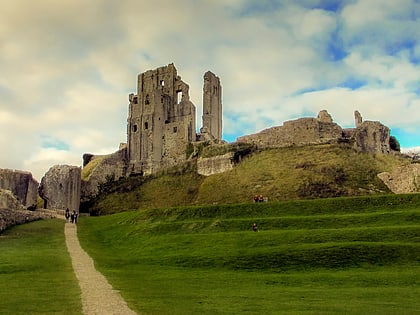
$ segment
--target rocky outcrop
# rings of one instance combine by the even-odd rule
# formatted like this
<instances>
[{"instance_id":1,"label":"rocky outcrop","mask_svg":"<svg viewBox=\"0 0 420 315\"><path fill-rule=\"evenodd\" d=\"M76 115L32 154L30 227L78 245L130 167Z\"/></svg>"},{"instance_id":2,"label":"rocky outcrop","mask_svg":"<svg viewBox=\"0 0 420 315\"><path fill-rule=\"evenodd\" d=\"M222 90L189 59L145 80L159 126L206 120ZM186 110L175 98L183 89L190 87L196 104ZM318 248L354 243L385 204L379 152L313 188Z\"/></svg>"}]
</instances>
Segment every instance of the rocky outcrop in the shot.
<instances>
[{"instance_id":1,"label":"rocky outcrop","mask_svg":"<svg viewBox=\"0 0 420 315\"><path fill-rule=\"evenodd\" d=\"M80 203L81 179L81 168L76 166L62 165L55 165L49 169L42 179L39 189L39 193L44 202L44 208L47 209L57 210L59 209L64 210L68 208L69 210L78 212Z\"/></svg>"},{"instance_id":2,"label":"rocky outcrop","mask_svg":"<svg viewBox=\"0 0 420 315\"><path fill-rule=\"evenodd\" d=\"M198 158L197 163L197 171L199 175L209 176L215 174L222 173L230 170L233 168L234 164L233 160L234 156L234 152L230 152L223 155L213 157L205 158Z\"/></svg>"},{"instance_id":3,"label":"rocky outcrop","mask_svg":"<svg viewBox=\"0 0 420 315\"><path fill-rule=\"evenodd\" d=\"M81 201L85 202L97 196L99 192L100 185L109 181L113 181L126 176L127 167L126 156L126 146L120 146L120 150L112 154L108 155L97 156L89 154L84 154L84 167L82 172L81 193Z\"/></svg>"},{"instance_id":4,"label":"rocky outcrop","mask_svg":"<svg viewBox=\"0 0 420 315\"><path fill-rule=\"evenodd\" d=\"M403 166L396 169L392 172L384 172L377 175L393 193L401 194L404 193L416 193L420 192L420 164L411 164L409 165Z\"/></svg>"},{"instance_id":5,"label":"rocky outcrop","mask_svg":"<svg viewBox=\"0 0 420 315\"><path fill-rule=\"evenodd\" d=\"M24 207L31 210L36 208L38 193L38 183L33 177L31 173L23 171L6 169L0 169L0 188L8 190L12 192L17 198Z\"/></svg>"}]
</instances>

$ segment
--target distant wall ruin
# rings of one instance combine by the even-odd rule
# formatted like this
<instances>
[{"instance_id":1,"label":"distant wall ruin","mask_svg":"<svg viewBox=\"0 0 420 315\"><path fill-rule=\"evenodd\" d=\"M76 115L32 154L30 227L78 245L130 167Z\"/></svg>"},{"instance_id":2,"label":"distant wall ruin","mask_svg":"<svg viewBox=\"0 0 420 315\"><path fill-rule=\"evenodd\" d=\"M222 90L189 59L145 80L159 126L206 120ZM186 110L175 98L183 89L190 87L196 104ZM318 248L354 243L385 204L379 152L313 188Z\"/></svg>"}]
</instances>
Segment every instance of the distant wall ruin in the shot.
<instances>
[{"instance_id":1,"label":"distant wall ruin","mask_svg":"<svg viewBox=\"0 0 420 315\"><path fill-rule=\"evenodd\" d=\"M38 193L38 183L33 177L31 173L23 171L6 169L0 169L0 188L11 191L17 198L26 209L34 209L36 208Z\"/></svg>"},{"instance_id":2,"label":"distant wall ruin","mask_svg":"<svg viewBox=\"0 0 420 315\"><path fill-rule=\"evenodd\" d=\"M319 113L317 118L301 118L290 121L286 121L283 125L266 129L258 133L237 138L237 142L250 143L257 145L260 148L274 148L292 146L298 146L330 143L347 142L352 143L354 148L359 151L375 153L390 153L390 147L389 143L390 135L390 129L379 122L369 121L362 122L361 114L356 111L355 116L356 128L344 129L332 121L330 114L324 110Z\"/></svg>"}]
</instances>

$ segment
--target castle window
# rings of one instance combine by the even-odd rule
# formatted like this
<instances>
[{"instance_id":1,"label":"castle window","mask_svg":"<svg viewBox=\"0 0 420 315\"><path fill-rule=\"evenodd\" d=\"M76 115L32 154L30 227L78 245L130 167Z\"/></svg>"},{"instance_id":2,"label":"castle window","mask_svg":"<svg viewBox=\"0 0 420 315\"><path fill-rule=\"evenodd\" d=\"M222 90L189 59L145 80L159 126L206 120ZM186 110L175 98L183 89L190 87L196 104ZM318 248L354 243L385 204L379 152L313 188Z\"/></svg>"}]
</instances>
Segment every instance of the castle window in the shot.
<instances>
[{"instance_id":1,"label":"castle window","mask_svg":"<svg viewBox=\"0 0 420 315\"><path fill-rule=\"evenodd\" d=\"M166 81L162 80L161 79L160 84L163 88L165 86L165 82Z\"/></svg>"},{"instance_id":2,"label":"castle window","mask_svg":"<svg viewBox=\"0 0 420 315\"><path fill-rule=\"evenodd\" d=\"M150 104L150 101L149 96L147 93L145 103L146 105Z\"/></svg>"},{"instance_id":3,"label":"castle window","mask_svg":"<svg viewBox=\"0 0 420 315\"><path fill-rule=\"evenodd\" d=\"M148 128L148 122L145 122L144 125L144 129L147 130Z\"/></svg>"},{"instance_id":4,"label":"castle window","mask_svg":"<svg viewBox=\"0 0 420 315\"><path fill-rule=\"evenodd\" d=\"M173 127L173 132L176 133L177 131L177 127Z\"/></svg>"},{"instance_id":5,"label":"castle window","mask_svg":"<svg viewBox=\"0 0 420 315\"><path fill-rule=\"evenodd\" d=\"M132 131L135 132L137 132L138 127L137 126L135 123L132 127Z\"/></svg>"},{"instance_id":6,"label":"castle window","mask_svg":"<svg viewBox=\"0 0 420 315\"><path fill-rule=\"evenodd\" d=\"M133 104L138 104L138 98L136 95L133 99Z\"/></svg>"}]
</instances>

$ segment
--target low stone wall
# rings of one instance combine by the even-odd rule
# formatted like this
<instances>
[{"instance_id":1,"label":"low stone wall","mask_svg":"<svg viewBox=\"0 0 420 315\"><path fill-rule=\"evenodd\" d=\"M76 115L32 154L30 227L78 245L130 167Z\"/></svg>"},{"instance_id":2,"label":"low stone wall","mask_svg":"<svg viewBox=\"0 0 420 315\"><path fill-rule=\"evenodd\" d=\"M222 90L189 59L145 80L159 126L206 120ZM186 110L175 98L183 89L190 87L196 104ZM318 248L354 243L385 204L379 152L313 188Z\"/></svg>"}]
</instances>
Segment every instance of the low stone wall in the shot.
<instances>
[{"instance_id":1,"label":"low stone wall","mask_svg":"<svg viewBox=\"0 0 420 315\"><path fill-rule=\"evenodd\" d=\"M8 228L12 227L12 226L26 223L42 219L50 219L55 217L57 215L53 212L41 211L16 210L6 209L0 208L0 233L1 233Z\"/></svg>"}]
</instances>

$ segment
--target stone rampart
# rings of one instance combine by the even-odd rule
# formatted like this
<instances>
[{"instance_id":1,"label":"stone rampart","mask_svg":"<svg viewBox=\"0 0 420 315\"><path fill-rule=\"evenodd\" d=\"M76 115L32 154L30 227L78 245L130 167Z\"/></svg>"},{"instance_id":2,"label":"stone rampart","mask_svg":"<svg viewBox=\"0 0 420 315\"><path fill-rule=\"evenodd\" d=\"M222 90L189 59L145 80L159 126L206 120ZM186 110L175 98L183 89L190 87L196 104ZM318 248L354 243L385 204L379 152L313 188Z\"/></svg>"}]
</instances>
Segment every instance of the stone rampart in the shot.
<instances>
[{"instance_id":1,"label":"stone rampart","mask_svg":"<svg viewBox=\"0 0 420 315\"><path fill-rule=\"evenodd\" d=\"M30 209L34 209L36 208L38 193L38 182L35 180L30 172L20 171L21 170L0 169L0 188L10 190L17 198L25 208Z\"/></svg>"}]
</instances>

